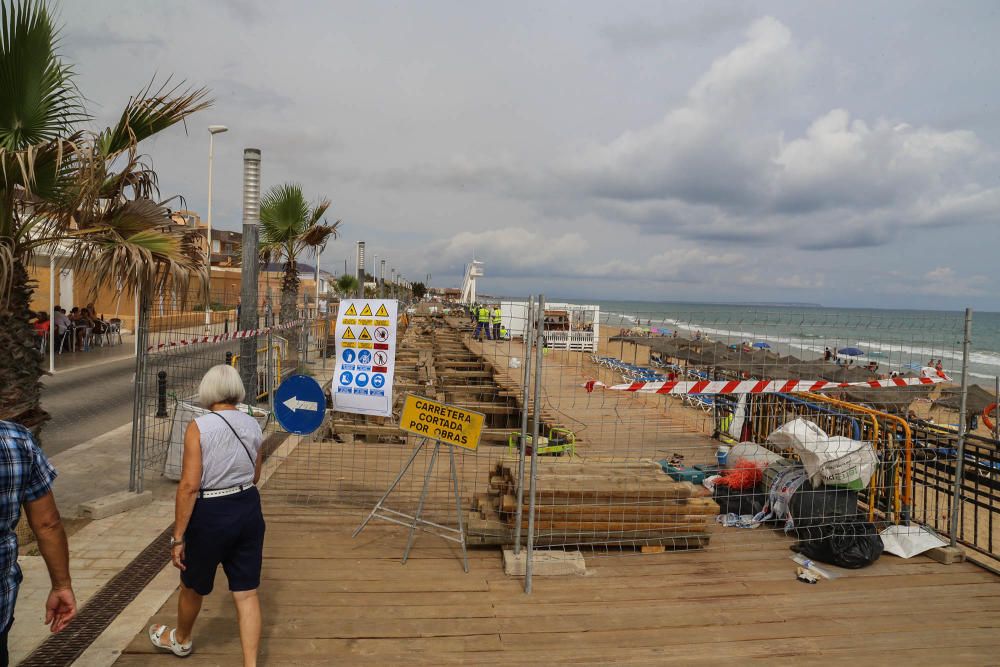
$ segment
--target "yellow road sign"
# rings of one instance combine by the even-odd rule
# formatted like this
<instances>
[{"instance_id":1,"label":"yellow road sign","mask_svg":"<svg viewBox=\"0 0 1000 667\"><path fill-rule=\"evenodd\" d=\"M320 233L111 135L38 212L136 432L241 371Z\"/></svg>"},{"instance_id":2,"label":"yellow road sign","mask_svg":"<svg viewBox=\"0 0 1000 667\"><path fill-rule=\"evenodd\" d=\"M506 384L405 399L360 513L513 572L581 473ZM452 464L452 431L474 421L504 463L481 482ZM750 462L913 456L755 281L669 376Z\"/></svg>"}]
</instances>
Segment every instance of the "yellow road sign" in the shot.
<instances>
[{"instance_id":1,"label":"yellow road sign","mask_svg":"<svg viewBox=\"0 0 1000 667\"><path fill-rule=\"evenodd\" d=\"M388 317L388 312L384 304L381 304L377 310L375 317Z\"/></svg>"},{"instance_id":2,"label":"yellow road sign","mask_svg":"<svg viewBox=\"0 0 1000 667\"><path fill-rule=\"evenodd\" d=\"M347 327L345 331L343 336L343 340L354 340L356 339L355 335L350 327Z\"/></svg>"},{"instance_id":3,"label":"yellow road sign","mask_svg":"<svg viewBox=\"0 0 1000 667\"><path fill-rule=\"evenodd\" d=\"M357 312L354 304L352 303L345 312L344 315L347 316L356 316Z\"/></svg>"},{"instance_id":4,"label":"yellow road sign","mask_svg":"<svg viewBox=\"0 0 1000 667\"><path fill-rule=\"evenodd\" d=\"M437 440L452 445L475 451L478 446L485 418L482 413L474 412L411 394L407 394L400 420L400 429Z\"/></svg>"},{"instance_id":5,"label":"yellow road sign","mask_svg":"<svg viewBox=\"0 0 1000 667\"><path fill-rule=\"evenodd\" d=\"M369 341L373 339L367 327L363 327L358 339Z\"/></svg>"},{"instance_id":6,"label":"yellow road sign","mask_svg":"<svg viewBox=\"0 0 1000 667\"><path fill-rule=\"evenodd\" d=\"M364 316L371 317L372 313L370 305L366 303L363 308L362 313L361 311L360 316Z\"/></svg>"}]
</instances>

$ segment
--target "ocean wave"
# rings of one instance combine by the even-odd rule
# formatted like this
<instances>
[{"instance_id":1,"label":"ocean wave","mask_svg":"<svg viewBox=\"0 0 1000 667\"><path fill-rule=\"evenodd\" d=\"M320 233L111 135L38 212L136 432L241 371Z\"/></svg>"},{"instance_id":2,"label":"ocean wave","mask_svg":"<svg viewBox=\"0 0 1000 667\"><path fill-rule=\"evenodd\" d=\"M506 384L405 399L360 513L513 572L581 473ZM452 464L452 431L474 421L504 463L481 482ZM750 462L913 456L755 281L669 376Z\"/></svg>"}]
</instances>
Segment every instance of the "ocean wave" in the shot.
<instances>
[{"instance_id":1,"label":"ocean wave","mask_svg":"<svg viewBox=\"0 0 1000 667\"><path fill-rule=\"evenodd\" d=\"M842 347L847 345L840 342L856 338L857 334L826 335L809 332L801 332L794 334L778 334L719 328L683 319L650 317L654 323L669 325L678 330L691 333L699 331L706 335L734 340L755 341L760 340L788 346L792 351L811 352L821 356L828 347ZM962 362L962 349L935 347L933 343L921 342L887 342L872 340L856 340L853 344L868 352L879 352L879 356L871 358L887 368L904 368L913 363L925 364L928 359L941 359L946 372L954 376L959 372L959 365L950 362ZM980 371L993 367L1000 367L1000 353L992 351L970 351L969 359L970 365ZM634 316L612 311L609 316L633 323L641 321ZM970 370L970 376L983 379L992 379L1000 373L986 374Z\"/></svg>"}]
</instances>

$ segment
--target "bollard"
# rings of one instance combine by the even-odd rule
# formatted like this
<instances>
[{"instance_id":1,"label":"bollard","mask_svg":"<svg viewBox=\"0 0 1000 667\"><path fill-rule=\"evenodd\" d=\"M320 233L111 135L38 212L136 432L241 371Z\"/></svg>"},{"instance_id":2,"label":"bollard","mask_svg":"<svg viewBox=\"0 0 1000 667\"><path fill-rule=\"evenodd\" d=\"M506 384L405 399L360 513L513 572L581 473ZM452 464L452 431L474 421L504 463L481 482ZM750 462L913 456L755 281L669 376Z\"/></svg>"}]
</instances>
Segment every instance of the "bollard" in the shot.
<instances>
[{"instance_id":1,"label":"bollard","mask_svg":"<svg viewBox=\"0 0 1000 667\"><path fill-rule=\"evenodd\" d=\"M162 370L157 373L157 408L156 417L168 417L166 395L167 379L167 375L166 371Z\"/></svg>"},{"instance_id":2,"label":"bollard","mask_svg":"<svg viewBox=\"0 0 1000 667\"><path fill-rule=\"evenodd\" d=\"M228 366L232 366L233 357L233 353L231 351L227 351L225 357L225 364Z\"/></svg>"}]
</instances>

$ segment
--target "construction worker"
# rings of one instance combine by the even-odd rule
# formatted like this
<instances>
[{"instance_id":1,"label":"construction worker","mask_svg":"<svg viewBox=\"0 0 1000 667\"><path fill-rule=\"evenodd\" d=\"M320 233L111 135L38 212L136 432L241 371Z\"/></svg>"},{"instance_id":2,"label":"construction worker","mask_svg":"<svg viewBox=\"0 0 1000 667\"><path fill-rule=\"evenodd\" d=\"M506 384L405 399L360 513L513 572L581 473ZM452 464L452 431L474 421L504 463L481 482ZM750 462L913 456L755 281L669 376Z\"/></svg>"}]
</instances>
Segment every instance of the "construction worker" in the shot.
<instances>
[{"instance_id":1,"label":"construction worker","mask_svg":"<svg viewBox=\"0 0 1000 667\"><path fill-rule=\"evenodd\" d=\"M506 328L502 325L501 324L500 331L500 340L509 340L509 333Z\"/></svg>"},{"instance_id":2,"label":"construction worker","mask_svg":"<svg viewBox=\"0 0 1000 667\"><path fill-rule=\"evenodd\" d=\"M488 340L492 340L490 321L490 309L485 305L480 305L477 314L477 324L473 336L477 340L481 340L482 331L485 329L486 335Z\"/></svg>"},{"instance_id":3,"label":"construction worker","mask_svg":"<svg viewBox=\"0 0 1000 667\"><path fill-rule=\"evenodd\" d=\"M474 303L469 305L468 310L471 322L475 323L477 319L478 309L478 305Z\"/></svg>"},{"instance_id":4,"label":"construction worker","mask_svg":"<svg viewBox=\"0 0 1000 667\"><path fill-rule=\"evenodd\" d=\"M493 340L500 340L501 318L501 310L499 304L495 304L491 316L491 321L493 329Z\"/></svg>"}]
</instances>

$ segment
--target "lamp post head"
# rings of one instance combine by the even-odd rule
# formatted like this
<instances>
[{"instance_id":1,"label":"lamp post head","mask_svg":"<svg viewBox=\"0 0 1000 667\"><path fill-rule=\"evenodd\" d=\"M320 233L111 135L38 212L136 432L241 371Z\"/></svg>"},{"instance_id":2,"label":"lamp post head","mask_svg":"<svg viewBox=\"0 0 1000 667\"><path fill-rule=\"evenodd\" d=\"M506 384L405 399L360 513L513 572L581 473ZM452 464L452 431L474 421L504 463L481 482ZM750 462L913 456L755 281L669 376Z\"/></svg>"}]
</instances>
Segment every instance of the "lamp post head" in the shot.
<instances>
[{"instance_id":1,"label":"lamp post head","mask_svg":"<svg viewBox=\"0 0 1000 667\"><path fill-rule=\"evenodd\" d=\"M221 125L211 125L207 128L211 135L222 133L228 131L228 127Z\"/></svg>"}]
</instances>

